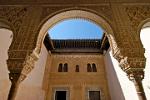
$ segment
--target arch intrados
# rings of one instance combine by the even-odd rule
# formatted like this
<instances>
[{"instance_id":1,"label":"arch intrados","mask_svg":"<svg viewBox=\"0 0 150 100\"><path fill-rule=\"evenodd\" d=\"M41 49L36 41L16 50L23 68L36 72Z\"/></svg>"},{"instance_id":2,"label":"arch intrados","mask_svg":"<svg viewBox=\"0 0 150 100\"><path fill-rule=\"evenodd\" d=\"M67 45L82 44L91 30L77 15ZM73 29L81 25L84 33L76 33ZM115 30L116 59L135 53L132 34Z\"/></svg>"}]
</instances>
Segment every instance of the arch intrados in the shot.
<instances>
[{"instance_id":1,"label":"arch intrados","mask_svg":"<svg viewBox=\"0 0 150 100\"><path fill-rule=\"evenodd\" d=\"M143 28L150 27L150 18L146 18L148 19L141 21L141 22L138 26L137 32L140 38L140 33Z\"/></svg>"},{"instance_id":2,"label":"arch intrados","mask_svg":"<svg viewBox=\"0 0 150 100\"><path fill-rule=\"evenodd\" d=\"M141 32L141 30L144 28L150 27L150 18L148 18L142 21L141 22L138 26L137 31L139 40L140 40L141 45L143 45L141 41L141 36L140 38Z\"/></svg>"},{"instance_id":3,"label":"arch intrados","mask_svg":"<svg viewBox=\"0 0 150 100\"><path fill-rule=\"evenodd\" d=\"M67 19L80 18L90 21L96 24L101 27L104 31L106 31L105 33L113 34L112 28L110 26L107 22L106 20L105 20L100 16L94 13L88 11L80 10L71 10L67 11L64 11L60 13L57 14L46 21L39 32L39 33L36 46L37 52L38 53L40 53L40 49L43 42L46 34L47 34L47 32L49 29L50 28L57 24L58 23Z\"/></svg>"}]
</instances>

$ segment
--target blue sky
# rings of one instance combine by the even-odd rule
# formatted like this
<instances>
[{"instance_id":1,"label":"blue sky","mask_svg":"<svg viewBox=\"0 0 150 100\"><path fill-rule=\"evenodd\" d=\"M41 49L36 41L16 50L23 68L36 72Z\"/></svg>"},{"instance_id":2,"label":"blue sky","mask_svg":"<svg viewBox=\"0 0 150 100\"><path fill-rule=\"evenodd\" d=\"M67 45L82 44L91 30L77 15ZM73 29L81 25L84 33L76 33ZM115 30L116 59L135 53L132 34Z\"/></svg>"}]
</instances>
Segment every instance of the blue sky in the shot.
<instances>
[{"instance_id":1,"label":"blue sky","mask_svg":"<svg viewBox=\"0 0 150 100\"><path fill-rule=\"evenodd\" d=\"M100 39L102 37L103 31L99 26L89 21L81 19L68 19L56 24L56 25L51 28L50 28L48 32L51 38L54 39Z\"/></svg>"}]
</instances>

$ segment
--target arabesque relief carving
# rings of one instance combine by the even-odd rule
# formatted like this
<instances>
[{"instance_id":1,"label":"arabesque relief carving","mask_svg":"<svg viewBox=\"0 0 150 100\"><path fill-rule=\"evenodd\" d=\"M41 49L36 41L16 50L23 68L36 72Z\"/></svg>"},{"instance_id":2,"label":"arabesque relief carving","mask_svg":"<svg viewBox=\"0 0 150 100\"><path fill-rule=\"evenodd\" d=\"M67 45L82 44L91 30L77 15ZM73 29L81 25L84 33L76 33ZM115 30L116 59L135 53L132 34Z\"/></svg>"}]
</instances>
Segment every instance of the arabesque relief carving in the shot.
<instances>
[{"instance_id":1,"label":"arabesque relief carving","mask_svg":"<svg viewBox=\"0 0 150 100\"><path fill-rule=\"evenodd\" d=\"M118 47L116 42L114 38L111 34L107 34L107 36L109 40L110 45L112 50L112 54L115 59L119 62L119 65L123 71L124 71L128 74L131 74L132 72L136 72L135 71L140 69L140 71L143 71L145 67L145 64L146 60L144 56L137 56L133 55L133 57L131 52L131 55L126 55L128 54L124 53L124 50L120 50L122 49Z\"/></svg>"},{"instance_id":2,"label":"arabesque relief carving","mask_svg":"<svg viewBox=\"0 0 150 100\"><path fill-rule=\"evenodd\" d=\"M27 8L23 7L11 7L7 6L9 7L3 6L5 7L0 7L0 17L4 18L6 20L12 24L14 28L13 32L14 31L15 32L14 35L16 35L18 33L19 29L22 24L22 21L25 19L23 19L25 16L27 12Z\"/></svg>"},{"instance_id":3,"label":"arabesque relief carving","mask_svg":"<svg viewBox=\"0 0 150 100\"><path fill-rule=\"evenodd\" d=\"M137 29L137 28L141 21L146 20L144 19L150 18L150 6L148 5L144 5L142 6L130 6L126 7L125 11L126 11L130 21L133 28Z\"/></svg>"},{"instance_id":4,"label":"arabesque relief carving","mask_svg":"<svg viewBox=\"0 0 150 100\"><path fill-rule=\"evenodd\" d=\"M24 63L23 64L23 69L21 73L20 80L19 81L25 80L23 79L31 72L35 65L35 63L38 59L39 58L39 54L36 53L36 51L34 51L29 55L27 56Z\"/></svg>"}]
</instances>

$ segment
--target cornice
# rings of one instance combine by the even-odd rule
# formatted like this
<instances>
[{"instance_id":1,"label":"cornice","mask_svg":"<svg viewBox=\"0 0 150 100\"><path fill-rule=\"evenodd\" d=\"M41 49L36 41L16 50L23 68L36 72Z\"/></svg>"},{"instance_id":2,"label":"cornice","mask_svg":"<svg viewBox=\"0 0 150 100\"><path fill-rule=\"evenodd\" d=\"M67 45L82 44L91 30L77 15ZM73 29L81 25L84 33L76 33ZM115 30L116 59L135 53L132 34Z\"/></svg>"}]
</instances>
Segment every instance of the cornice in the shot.
<instances>
[{"instance_id":1,"label":"cornice","mask_svg":"<svg viewBox=\"0 0 150 100\"><path fill-rule=\"evenodd\" d=\"M37 6L35 5L42 6L46 5L51 6L82 6L84 5L89 6L95 6L104 4L108 3L109 4L124 4L131 5L146 4L150 4L150 1L148 0L58 0L60 1L56 0L0 0L0 5L22 5L20 6L26 5L30 5L35 6L33 5Z\"/></svg>"}]
</instances>

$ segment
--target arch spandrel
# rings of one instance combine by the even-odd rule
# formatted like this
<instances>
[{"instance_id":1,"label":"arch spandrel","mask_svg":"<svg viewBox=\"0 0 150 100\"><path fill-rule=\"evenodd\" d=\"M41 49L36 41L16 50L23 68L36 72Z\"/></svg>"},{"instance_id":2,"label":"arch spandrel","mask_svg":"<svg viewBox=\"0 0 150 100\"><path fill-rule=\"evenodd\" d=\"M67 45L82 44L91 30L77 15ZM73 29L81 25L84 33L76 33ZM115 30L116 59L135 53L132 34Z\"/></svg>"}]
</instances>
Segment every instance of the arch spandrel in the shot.
<instances>
[{"instance_id":1,"label":"arch spandrel","mask_svg":"<svg viewBox=\"0 0 150 100\"><path fill-rule=\"evenodd\" d=\"M150 10L150 6L148 5L141 5L139 6L136 5L132 6L127 6L126 9L125 8L127 14L130 21L130 23L132 27L136 32L139 37L140 35L140 31L145 23L149 21L150 19L150 12L149 14Z\"/></svg>"}]
</instances>

